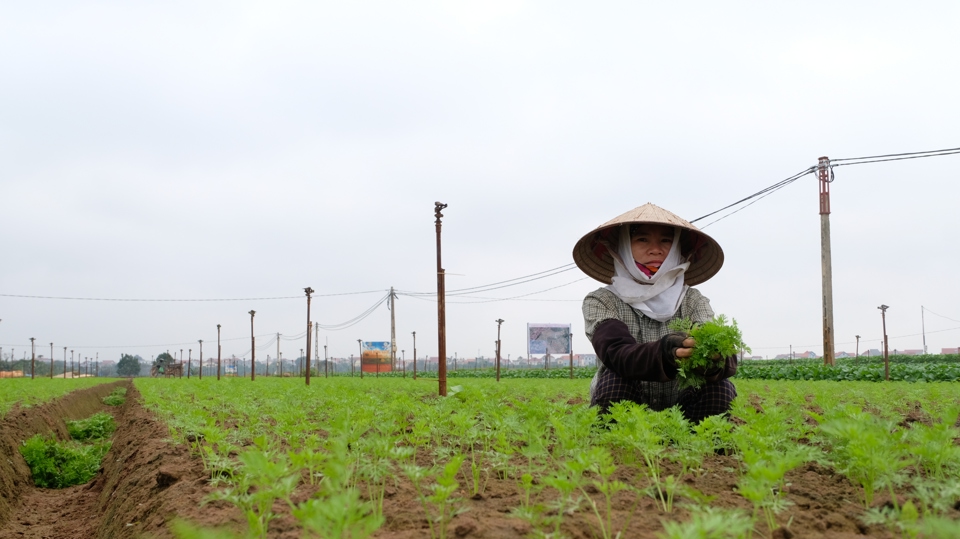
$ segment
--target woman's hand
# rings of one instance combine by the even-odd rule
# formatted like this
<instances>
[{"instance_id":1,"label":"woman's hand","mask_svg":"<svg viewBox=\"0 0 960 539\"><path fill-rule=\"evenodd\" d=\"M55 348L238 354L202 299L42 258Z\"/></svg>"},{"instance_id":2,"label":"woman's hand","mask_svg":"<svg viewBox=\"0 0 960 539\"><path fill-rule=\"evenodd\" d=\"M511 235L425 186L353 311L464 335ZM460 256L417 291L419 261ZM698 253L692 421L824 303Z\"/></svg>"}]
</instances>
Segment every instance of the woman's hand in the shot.
<instances>
[{"instance_id":1,"label":"woman's hand","mask_svg":"<svg viewBox=\"0 0 960 539\"><path fill-rule=\"evenodd\" d=\"M687 358L691 356L693 352L696 342L693 338L687 337L676 350L675 355L678 358Z\"/></svg>"}]
</instances>

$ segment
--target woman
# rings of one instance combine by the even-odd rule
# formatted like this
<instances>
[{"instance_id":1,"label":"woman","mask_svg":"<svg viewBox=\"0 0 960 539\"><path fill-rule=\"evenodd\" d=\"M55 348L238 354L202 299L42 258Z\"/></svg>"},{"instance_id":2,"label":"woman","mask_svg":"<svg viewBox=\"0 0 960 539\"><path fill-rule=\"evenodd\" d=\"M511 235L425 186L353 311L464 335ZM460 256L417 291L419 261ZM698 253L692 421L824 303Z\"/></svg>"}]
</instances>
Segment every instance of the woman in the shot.
<instances>
[{"instance_id":1,"label":"woman","mask_svg":"<svg viewBox=\"0 0 960 539\"><path fill-rule=\"evenodd\" d=\"M676 379L677 370L676 359L690 356L695 343L687 334L670 331L668 323L683 317L700 324L715 316L708 299L691 286L705 281L717 273L723 262L723 252L717 243L690 223L670 212L648 203L607 222L580 239L574 249L574 260L586 274L608 285L586 295L583 306L586 333L601 363L590 387L591 403L605 413L612 402L629 400L659 411L678 404L687 419L696 423L708 416L727 412L737 391L728 379L736 373L737 357L717 358L717 365L703 373L708 382L698 389L679 389Z\"/></svg>"}]
</instances>

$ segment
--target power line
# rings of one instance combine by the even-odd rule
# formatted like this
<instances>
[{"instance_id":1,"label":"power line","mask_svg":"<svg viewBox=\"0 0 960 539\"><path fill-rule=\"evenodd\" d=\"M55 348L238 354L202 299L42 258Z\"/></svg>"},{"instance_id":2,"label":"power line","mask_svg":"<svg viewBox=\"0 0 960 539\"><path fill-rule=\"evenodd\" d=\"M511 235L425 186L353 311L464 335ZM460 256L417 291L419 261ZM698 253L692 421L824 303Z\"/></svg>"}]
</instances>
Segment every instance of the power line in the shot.
<instances>
[{"instance_id":1,"label":"power line","mask_svg":"<svg viewBox=\"0 0 960 539\"><path fill-rule=\"evenodd\" d=\"M447 303L468 304L487 303L492 302L514 300L519 300L523 298L567 286L588 279L588 277L582 277L572 281L559 285L545 289L516 296L503 298L494 298L463 295L457 297L465 299L476 299L481 301L455 301ZM415 296L409 296L417 299L421 299L428 301L436 302L437 298L422 298ZM543 301L583 301L581 300L540 300Z\"/></svg>"},{"instance_id":2,"label":"power line","mask_svg":"<svg viewBox=\"0 0 960 539\"><path fill-rule=\"evenodd\" d=\"M834 167L913 159L960 154L960 148L948 148L948 149L890 154L851 158L830 159L830 168ZM689 221L693 223L754 199L758 199L743 207L711 222L700 228L705 228L748 207L761 199L804 176L817 171L817 166L812 166L790 177L724 207Z\"/></svg>"},{"instance_id":3,"label":"power line","mask_svg":"<svg viewBox=\"0 0 960 539\"><path fill-rule=\"evenodd\" d=\"M322 329L330 331L337 331L349 328L363 320L371 314L391 296L388 292L374 304L362 313L354 318L342 323L329 325L325 325L318 322L317 325Z\"/></svg>"},{"instance_id":4,"label":"power line","mask_svg":"<svg viewBox=\"0 0 960 539\"><path fill-rule=\"evenodd\" d=\"M563 273L574 269L576 263L571 263L535 273L503 281L477 286L451 290L446 292L446 296L450 296L461 295L469 293L483 292L523 284ZM433 291L429 292L421 292L397 290L397 293L412 297L415 296L429 296L437 294Z\"/></svg>"},{"instance_id":5,"label":"power line","mask_svg":"<svg viewBox=\"0 0 960 539\"><path fill-rule=\"evenodd\" d=\"M960 153L960 148L948 148L948 149L914 152L881 155L851 158L830 159L831 164L835 166L841 166L853 164L862 164L887 161L933 157Z\"/></svg>"},{"instance_id":6,"label":"power line","mask_svg":"<svg viewBox=\"0 0 960 539\"><path fill-rule=\"evenodd\" d=\"M102 298L80 297L48 296L32 295L0 294L0 297L6 297L36 299L87 301L137 302L217 302L250 301L284 300L293 299L302 299L303 296L259 297L249 298L221 298L199 299L130 298ZM382 292L382 290L323 294L314 294L313 297L327 297L353 295L376 293Z\"/></svg>"},{"instance_id":7,"label":"power line","mask_svg":"<svg viewBox=\"0 0 960 539\"><path fill-rule=\"evenodd\" d=\"M781 188L786 186L804 176L812 173L816 170L816 166L812 166L792 176L780 181L757 192L724 207L689 221L690 224L721 212L725 210L757 197L764 197Z\"/></svg>"},{"instance_id":8,"label":"power line","mask_svg":"<svg viewBox=\"0 0 960 539\"><path fill-rule=\"evenodd\" d=\"M958 320L948 317L939 314L928 309L929 308L922 307L923 310L927 312L935 315L942 318L955 322L960 323L960 320Z\"/></svg>"}]
</instances>

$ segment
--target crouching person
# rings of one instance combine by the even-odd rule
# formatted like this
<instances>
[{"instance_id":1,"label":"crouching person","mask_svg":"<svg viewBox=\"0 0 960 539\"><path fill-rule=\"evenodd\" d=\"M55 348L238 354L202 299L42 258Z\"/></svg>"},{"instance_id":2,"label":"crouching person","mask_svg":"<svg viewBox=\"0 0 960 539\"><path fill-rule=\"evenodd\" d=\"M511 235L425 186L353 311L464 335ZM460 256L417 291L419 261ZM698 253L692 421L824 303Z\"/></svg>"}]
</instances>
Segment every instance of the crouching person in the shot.
<instances>
[{"instance_id":1,"label":"crouching person","mask_svg":"<svg viewBox=\"0 0 960 539\"><path fill-rule=\"evenodd\" d=\"M717 242L683 219L652 204L646 204L605 223L582 238L574 247L574 261L587 275L609 285L588 294L583 303L585 331L598 356L600 366L590 386L591 405L605 412L614 401L632 401L658 411L678 405L686 418L695 424L708 416L727 413L737 392L730 379L737 370L737 357L718 358L715 365L701 373L707 381L699 388L678 389L676 358L689 357L696 342L686 334L671 331L668 326L673 320L685 318L701 324L714 317L709 300L691 286L705 281L717 273L723 262L723 253Z\"/></svg>"}]
</instances>

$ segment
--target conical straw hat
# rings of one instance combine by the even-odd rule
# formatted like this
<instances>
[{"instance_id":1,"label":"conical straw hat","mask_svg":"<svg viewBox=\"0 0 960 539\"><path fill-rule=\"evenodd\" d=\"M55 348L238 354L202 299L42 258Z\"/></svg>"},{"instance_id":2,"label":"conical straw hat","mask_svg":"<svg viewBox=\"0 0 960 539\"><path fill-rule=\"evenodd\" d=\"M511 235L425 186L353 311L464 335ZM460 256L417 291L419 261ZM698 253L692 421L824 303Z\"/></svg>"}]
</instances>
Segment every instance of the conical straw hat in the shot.
<instances>
[{"instance_id":1,"label":"conical straw hat","mask_svg":"<svg viewBox=\"0 0 960 539\"><path fill-rule=\"evenodd\" d=\"M682 229L681 243L682 253L691 263L684 275L684 283L692 286L706 281L718 272L723 263L724 257L722 249L716 241L689 222L670 212L651 203L647 203L623 214L603 224L581 238L576 244L573 251L573 258L578 267L592 278L610 285L614 274L614 261L608 249L616 249L618 244L620 225L638 223L657 224L678 227Z\"/></svg>"}]
</instances>

